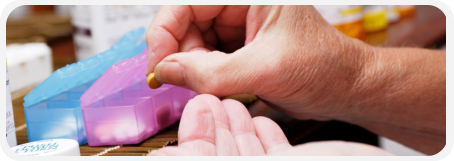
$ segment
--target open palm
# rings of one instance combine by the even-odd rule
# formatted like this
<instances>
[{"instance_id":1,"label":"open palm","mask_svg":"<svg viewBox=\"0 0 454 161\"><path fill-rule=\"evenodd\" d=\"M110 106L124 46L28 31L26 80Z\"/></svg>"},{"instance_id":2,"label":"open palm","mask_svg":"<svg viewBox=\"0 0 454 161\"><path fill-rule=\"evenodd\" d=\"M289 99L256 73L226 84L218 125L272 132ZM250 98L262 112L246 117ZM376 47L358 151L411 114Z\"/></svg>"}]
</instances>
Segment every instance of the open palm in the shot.
<instances>
[{"instance_id":1,"label":"open palm","mask_svg":"<svg viewBox=\"0 0 454 161\"><path fill-rule=\"evenodd\" d=\"M273 121L265 117L258 117L252 118L244 105L237 101L228 99L221 101L216 97L208 94L204 94L196 97L188 102L182 116L178 133L179 145L172 147L164 147L151 155L390 155L389 153L376 147L364 144L339 141L328 141L303 144L298 146L292 147L280 127Z\"/></svg>"}]
</instances>

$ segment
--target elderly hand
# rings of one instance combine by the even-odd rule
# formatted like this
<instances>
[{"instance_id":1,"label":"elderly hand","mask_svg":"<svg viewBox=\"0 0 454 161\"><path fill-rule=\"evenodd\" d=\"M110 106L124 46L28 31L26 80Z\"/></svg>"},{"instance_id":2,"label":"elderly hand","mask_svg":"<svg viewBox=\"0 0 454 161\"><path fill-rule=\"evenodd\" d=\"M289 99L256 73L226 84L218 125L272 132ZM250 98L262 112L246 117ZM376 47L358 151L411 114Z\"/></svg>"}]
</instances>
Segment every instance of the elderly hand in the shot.
<instances>
[{"instance_id":1,"label":"elderly hand","mask_svg":"<svg viewBox=\"0 0 454 161\"><path fill-rule=\"evenodd\" d=\"M255 95L277 110L295 118L323 120L335 119L355 124L428 154L436 154L445 146L446 124L446 52L413 48L382 48L370 46L360 41L345 36L325 21L313 6L162 6L147 31L147 43L149 51L148 72L154 72L157 80L162 83L173 84L194 90L199 93L220 96L243 93Z\"/></svg>"},{"instance_id":2,"label":"elderly hand","mask_svg":"<svg viewBox=\"0 0 454 161\"><path fill-rule=\"evenodd\" d=\"M166 147L151 153L151 155L390 155L390 153L376 147L364 144L336 141L317 142L304 144L294 147L291 146L283 132L277 124L271 120L265 117L258 117L252 118L245 107L240 102L233 100L225 100L221 101L217 98L211 95L200 95L189 101L183 113L179 128L178 137L179 146L175 147Z\"/></svg>"},{"instance_id":3,"label":"elderly hand","mask_svg":"<svg viewBox=\"0 0 454 161\"><path fill-rule=\"evenodd\" d=\"M149 51L149 72L154 71L158 82L177 85L191 89L199 93L205 93L220 96L242 93L254 94L277 107L280 111L297 118L304 119L322 119L334 117L345 114L343 106L347 104L350 99L345 93L350 90L360 74L360 69L364 62L362 53L355 51L361 50L367 46L347 37L328 24L318 13L313 6L163 6L156 16L147 32L147 40ZM234 53L227 54L216 50Z\"/></svg>"}]
</instances>

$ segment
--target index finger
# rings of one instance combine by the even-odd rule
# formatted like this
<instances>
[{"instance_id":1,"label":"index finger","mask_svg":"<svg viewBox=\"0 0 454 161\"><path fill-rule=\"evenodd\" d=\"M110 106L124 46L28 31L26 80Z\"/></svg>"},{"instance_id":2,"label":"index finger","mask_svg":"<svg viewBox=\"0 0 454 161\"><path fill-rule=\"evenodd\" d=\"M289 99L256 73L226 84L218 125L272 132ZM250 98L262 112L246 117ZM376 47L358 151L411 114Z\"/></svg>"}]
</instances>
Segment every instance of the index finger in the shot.
<instances>
[{"instance_id":1,"label":"index finger","mask_svg":"<svg viewBox=\"0 0 454 161\"><path fill-rule=\"evenodd\" d=\"M216 155L216 143L215 138L216 134L215 129L215 124L213 114L208 104L206 104L200 96L196 96L196 97L188 102L182 115L179 128L178 135L178 146L182 148L191 149L203 155Z\"/></svg>"},{"instance_id":2,"label":"index finger","mask_svg":"<svg viewBox=\"0 0 454 161\"><path fill-rule=\"evenodd\" d=\"M206 21L212 19L218 15L223 10L224 6L161 6L158 12L154 18L150 26L147 31L146 36L147 45L148 49L148 58L147 75L154 71L155 66L164 58L169 55L175 53L179 52L179 41L183 39L186 34L188 29L190 25L194 22Z\"/></svg>"}]
</instances>

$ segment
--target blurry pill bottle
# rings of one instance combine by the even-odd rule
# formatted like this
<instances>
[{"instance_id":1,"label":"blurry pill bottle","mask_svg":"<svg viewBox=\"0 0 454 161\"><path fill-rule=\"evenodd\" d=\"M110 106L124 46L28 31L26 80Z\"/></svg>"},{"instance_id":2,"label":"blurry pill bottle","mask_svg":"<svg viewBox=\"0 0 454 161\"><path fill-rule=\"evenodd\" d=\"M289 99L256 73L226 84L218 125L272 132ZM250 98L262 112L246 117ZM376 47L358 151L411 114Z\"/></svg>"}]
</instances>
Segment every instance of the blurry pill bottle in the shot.
<instances>
[{"instance_id":1,"label":"blurry pill bottle","mask_svg":"<svg viewBox=\"0 0 454 161\"><path fill-rule=\"evenodd\" d=\"M387 5L387 15L388 21L389 23L393 23L398 21L400 17L399 9L397 5Z\"/></svg>"},{"instance_id":2,"label":"blurry pill bottle","mask_svg":"<svg viewBox=\"0 0 454 161\"><path fill-rule=\"evenodd\" d=\"M364 24L364 28L367 33L370 33L385 30L388 26L387 10L387 6L383 5L366 5L368 6L364 6L364 21L363 19Z\"/></svg>"},{"instance_id":3,"label":"blurry pill bottle","mask_svg":"<svg viewBox=\"0 0 454 161\"><path fill-rule=\"evenodd\" d=\"M10 147L16 146L17 144L15 129L14 117L13 112L12 103L11 94L10 90L9 85L8 68L6 66L6 137L7 143L9 146Z\"/></svg>"},{"instance_id":4,"label":"blurry pill bottle","mask_svg":"<svg viewBox=\"0 0 454 161\"><path fill-rule=\"evenodd\" d=\"M410 17L414 15L416 11L416 6L414 5L399 5L397 6L398 8L401 19L402 18Z\"/></svg>"},{"instance_id":5,"label":"blurry pill bottle","mask_svg":"<svg viewBox=\"0 0 454 161\"><path fill-rule=\"evenodd\" d=\"M361 40L365 40L365 31L363 27L363 10L362 6L358 5L316 5L314 6L327 22L334 26L337 29L346 35L350 37L356 38Z\"/></svg>"},{"instance_id":6,"label":"blurry pill bottle","mask_svg":"<svg viewBox=\"0 0 454 161\"><path fill-rule=\"evenodd\" d=\"M9 61L7 65L9 71L8 76L12 83L9 87L11 92L13 93L22 89L37 85L43 81L53 73L52 56L52 51L50 47L45 43L37 42L32 43L18 44L8 44L6 47L6 56Z\"/></svg>"}]
</instances>

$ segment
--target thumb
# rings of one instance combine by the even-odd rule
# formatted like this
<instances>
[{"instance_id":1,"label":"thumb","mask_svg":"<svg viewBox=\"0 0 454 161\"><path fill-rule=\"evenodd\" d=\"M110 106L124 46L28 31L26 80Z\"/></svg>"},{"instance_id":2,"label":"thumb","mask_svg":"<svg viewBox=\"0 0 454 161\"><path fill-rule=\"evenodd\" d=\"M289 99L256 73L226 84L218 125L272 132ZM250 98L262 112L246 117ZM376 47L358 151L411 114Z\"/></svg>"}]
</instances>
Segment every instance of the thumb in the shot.
<instances>
[{"instance_id":1,"label":"thumb","mask_svg":"<svg viewBox=\"0 0 454 161\"><path fill-rule=\"evenodd\" d=\"M217 51L212 52L200 50L195 50L195 51L172 54L163 59L156 67L154 71L156 80L162 83L175 85L194 90L195 91L200 94L205 94L203 93L212 94L218 96L222 96L244 92L239 85L240 84L241 72L238 72L240 65L235 61L236 57L234 54L227 54Z\"/></svg>"}]
</instances>

